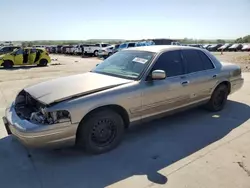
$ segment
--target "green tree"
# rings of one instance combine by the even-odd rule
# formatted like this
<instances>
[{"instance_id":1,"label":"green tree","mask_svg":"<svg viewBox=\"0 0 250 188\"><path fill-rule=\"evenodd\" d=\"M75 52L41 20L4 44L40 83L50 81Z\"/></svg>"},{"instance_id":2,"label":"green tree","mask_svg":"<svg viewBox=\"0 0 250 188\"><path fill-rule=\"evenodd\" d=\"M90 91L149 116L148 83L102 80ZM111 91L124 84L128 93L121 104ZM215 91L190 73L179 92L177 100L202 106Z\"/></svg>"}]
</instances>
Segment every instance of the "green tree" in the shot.
<instances>
[{"instance_id":1,"label":"green tree","mask_svg":"<svg viewBox=\"0 0 250 188\"><path fill-rule=\"evenodd\" d=\"M218 43L222 43L222 44L226 43L226 41L221 39L217 39L216 42Z\"/></svg>"}]
</instances>

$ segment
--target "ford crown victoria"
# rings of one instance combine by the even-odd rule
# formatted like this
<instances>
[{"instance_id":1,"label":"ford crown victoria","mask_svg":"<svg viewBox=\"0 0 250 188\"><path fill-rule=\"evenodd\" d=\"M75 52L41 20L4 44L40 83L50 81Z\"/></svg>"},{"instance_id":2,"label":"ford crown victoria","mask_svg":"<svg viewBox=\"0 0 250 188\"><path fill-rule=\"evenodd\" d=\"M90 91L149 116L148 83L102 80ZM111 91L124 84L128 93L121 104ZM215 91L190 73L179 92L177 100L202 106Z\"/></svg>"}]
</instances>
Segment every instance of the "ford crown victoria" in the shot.
<instances>
[{"instance_id":1,"label":"ford crown victoria","mask_svg":"<svg viewBox=\"0 0 250 188\"><path fill-rule=\"evenodd\" d=\"M56 79L25 88L19 92L11 106L7 108L3 119L8 133L14 135L24 144L31 147L59 147L71 145L77 145L92 153L99 154L115 148L121 142L125 129L136 123L156 118L169 113L200 105L211 111L221 111L225 106L228 96L241 88L243 84L243 80L240 67L230 63L221 63L207 50L199 48L179 46L160 46L148 46L125 49L109 57L89 72Z\"/></svg>"}]
</instances>

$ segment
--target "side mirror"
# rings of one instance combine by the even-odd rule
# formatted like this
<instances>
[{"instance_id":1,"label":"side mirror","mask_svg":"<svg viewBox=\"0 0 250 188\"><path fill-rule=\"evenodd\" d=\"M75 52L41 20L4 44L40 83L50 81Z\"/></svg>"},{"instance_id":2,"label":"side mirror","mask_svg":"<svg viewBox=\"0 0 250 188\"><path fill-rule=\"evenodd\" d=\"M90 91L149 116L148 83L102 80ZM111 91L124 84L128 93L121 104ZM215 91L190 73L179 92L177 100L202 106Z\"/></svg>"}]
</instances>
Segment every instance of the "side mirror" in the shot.
<instances>
[{"instance_id":1,"label":"side mirror","mask_svg":"<svg viewBox=\"0 0 250 188\"><path fill-rule=\"evenodd\" d=\"M154 80L162 80L166 78L166 74L164 70L154 70L151 75L151 79Z\"/></svg>"}]
</instances>

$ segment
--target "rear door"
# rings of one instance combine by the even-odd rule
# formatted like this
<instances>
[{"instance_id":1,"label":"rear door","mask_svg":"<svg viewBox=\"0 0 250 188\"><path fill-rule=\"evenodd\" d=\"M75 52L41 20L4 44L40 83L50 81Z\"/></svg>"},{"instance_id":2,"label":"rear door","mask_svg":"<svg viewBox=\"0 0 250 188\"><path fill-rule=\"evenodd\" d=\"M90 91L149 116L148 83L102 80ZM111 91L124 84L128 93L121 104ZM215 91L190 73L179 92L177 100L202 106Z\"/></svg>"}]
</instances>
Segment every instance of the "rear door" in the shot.
<instances>
[{"instance_id":1,"label":"rear door","mask_svg":"<svg viewBox=\"0 0 250 188\"><path fill-rule=\"evenodd\" d=\"M218 73L214 65L210 59L203 51L194 49L184 49L186 50L182 50L183 59L184 59L186 67L187 75L186 75L188 82L189 87L188 88L188 93L190 93L191 102L197 102L205 100L209 98L212 90L216 84L217 74Z\"/></svg>"},{"instance_id":2,"label":"rear door","mask_svg":"<svg viewBox=\"0 0 250 188\"><path fill-rule=\"evenodd\" d=\"M181 56L181 52L178 50L174 50L176 51L171 51L161 54L159 58L158 58L150 72L157 70L165 70L167 78L163 80L145 81L143 86L142 97L142 109L141 114L142 118L153 116L173 109L181 107L186 105L189 100L189 94L187 91L189 87L184 84L187 82L185 74L185 68L184 63Z\"/></svg>"},{"instance_id":3,"label":"rear door","mask_svg":"<svg viewBox=\"0 0 250 188\"><path fill-rule=\"evenodd\" d=\"M31 48L33 49L30 49L30 54L29 52L28 60L29 64L34 64L36 57L36 52L37 52L35 48Z\"/></svg>"}]
</instances>

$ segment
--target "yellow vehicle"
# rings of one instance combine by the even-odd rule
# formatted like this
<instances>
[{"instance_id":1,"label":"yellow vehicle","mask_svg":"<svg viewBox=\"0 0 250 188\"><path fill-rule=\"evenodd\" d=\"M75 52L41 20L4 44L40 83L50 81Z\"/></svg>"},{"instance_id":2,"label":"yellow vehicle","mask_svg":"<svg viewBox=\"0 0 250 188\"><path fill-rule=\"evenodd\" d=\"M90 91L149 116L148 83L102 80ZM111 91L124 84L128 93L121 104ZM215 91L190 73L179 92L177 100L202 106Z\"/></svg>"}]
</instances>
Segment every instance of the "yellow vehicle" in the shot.
<instances>
[{"instance_id":1,"label":"yellow vehicle","mask_svg":"<svg viewBox=\"0 0 250 188\"><path fill-rule=\"evenodd\" d=\"M14 51L0 56L0 66L2 66L5 68L11 68L15 65L30 65L47 66L47 64L51 62L51 60L48 53L45 49L41 48L22 48L14 50Z\"/></svg>"}]
</instances>

